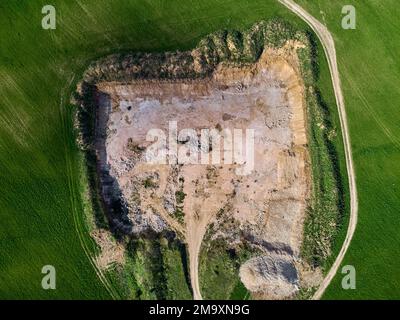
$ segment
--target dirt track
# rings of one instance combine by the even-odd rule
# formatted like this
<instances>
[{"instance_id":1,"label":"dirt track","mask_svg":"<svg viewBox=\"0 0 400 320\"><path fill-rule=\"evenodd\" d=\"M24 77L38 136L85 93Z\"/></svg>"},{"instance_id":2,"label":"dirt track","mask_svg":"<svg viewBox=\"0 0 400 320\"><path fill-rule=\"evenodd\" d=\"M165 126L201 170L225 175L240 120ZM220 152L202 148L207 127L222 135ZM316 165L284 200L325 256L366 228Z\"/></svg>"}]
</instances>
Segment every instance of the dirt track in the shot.
<instances>
[{"instance_id":1,"label":"dirt track","mask_svg":"<svg viewBox=\"0 0 400 320\"><path fill-rule=\"evenodd\" d=\"M349 133L345 108L336 58L336 52L333 38L327 28L292 0L279 0L279 1L305 21L314 31L322 43L328 61L339 114L344 145L351 201L350 214L350 220L345 240L341 249L334 263L318 289L313 296L314 300L320 299L333 278L342 262L355 231L357 222L358 210L358 202L355 177Z\"/></svg>"},{"instance_id":2,"label":"dirt track","mask_svg":"<svg viewBox=\"0 0 400 320\"><path fill-rule=\"evenodd\" d=\"M190 273L194 296L195 299L201 299L198 277L198 258L201 242L208 224L213 213L220 211L214 205L225 203L224 199L230 194L234 194L227 189L223 192L218 188L223 194L220 195L220 199L213 199L216 201L201 201L197 203L197 207L188 207L187 203L195 203L193 194L200 190L197 196L204 200L211 195L218 195L217 190L213 190L211 186L199 185L197 181L202 181L205 172L190 171L186 173L180 172L185 176L182 180L178 179L179 171L170 171L160 170L155 174L142 169L137 165L132 166L132 161L140 161L140 150L146 147L143 143L145 135L149 128L160 128L167 129L165 124L159 122L159 112L154 113L158 107L162 106L166 100L168 106L171 110L169 120L174 119L177 123L177 114L181 117L196 109L193 105L198 99L176 101L176 91L170 93L168 89L172 84L166 84L162 86L159 82L154 86L150 85L150 91L145 94L143 90L147 83L143 82L136 86L129 86L125 88L119 88L119 92L114 92L116 88L113 84L110 88L112 91L106 91L111 98L107 105L119 105L116 102L124 100L125 103L116 108L112 107L113 112L110 115L110 135L108 136L111 140L104 144L109 147L108 153L109 159L113 173L118 181L118 186L117 191L121 189L125 199L128 199L132 208L143 205L145 210L140 210L140 214L130 214L128 210L128 217L133 221L137 218L139 223L131 224L135 229L130 232L141 232L140 228L145 229L150 226L153 230L161 230L168 225L172 227L185 238L187 243L190 261ZM357 218L357 198L354 172L349 139L346 116L343 97L341 90L336 58L334 43L332 37L326 28L291 0L278 0L283 4L306 21L319 37L323 45L328 60L338 108L343 136L351 196L351 213L349 226L345 241L341 250L336 260L328 274L313 297L315 299L319 299L322 295L337 271L341 263L346 252L355 230ZM218 91L216 96L219 104L223 105L228 103L227 108L237 104L242 107L249 104L242 92L247 85L242 83L238 86L236 77L224 75L225 79L235 80L232 84L232 90L236 90L234 95L229 92L225 92ZM258 104L256 100L254 106L249 108L249 114L252 121L259 121L265 116L267 121L262 123L262 127L274 128L275 124L279 126L288 122L289 118L275 117L269 114L258 115ZM177 189L171 185L177 179L182 182L179 184L185 191L186 200L183 204L183 209L186 214L183 221L175 221L170 215L175 215L179 213L176 209L176 195ZM281 243L283 237L285 243L290 239L289 247L293 248L293 237L289 236L286 232L288 228L281 228L283 225L272 219L270 224L276 227L279 232L261 232L262 235L270 235L269 241ZM198 122L196 126L191 122L200 120L198 116L185 117L185 119L180 119L179 122L190 128L193 127L197 128L208 127L210 120L216 118L203 110L200 114L204 117L202 127ZM237 110L232 110L233 117L229 113L225 120L221 112L222 119L221 124L225 121L239 121L238 125L245 125L243 115ZM274 139L264 140L260 139L261 147L263 143L271 143L276 144L281 134L276 135L268 132ZM191 86L183 83L178 91L182 93L185 98L190 91ZM233 213L237 212L239 216L235 217L240 221L247 217L241 217L240 212L255 212L247 208L236 208ZM250 181L236 181L240 185L235 186L235 194L236 198L238 194L236 188L243 184L249 188L248 193L252 187ZM215 186L223 185L232 187L229 183L225 184L220 181L214 181ZM288 147L287 141L278 141L278 145L284 146ZM235 95L238 102L232 104L229 100ZM244 81L243 75L235 71L234 74ZM207 89L207 94L200 94L201 100L210 95ZM149 179L153 181L153 185L146 186L145 182ZM224 176L229 177L232 173L226 173L216 176ZM227 179L231 184L235 185L234 179ZM294 134L295 141L302 136ZM192 181L196 187L186 185ZM254 203L249 201L240 201L237 203ZM157 215L154 210L158 211L164 220ZM215 127L219 124L211 123L211 128ZM255 161L257 165L266 161ZM264 225L253 221L253 225ZM180 105L182 110L178 110L176 104ZM260 179L250 179L255 183ZM256 211L264 209L257 206ZM207 103L204 105L214 105L215 103ZM165 117L165 105L162 110ZM147 120L141 121L141 115ZM291 129L295 129L298 125L293 125ZM159 96L160 99L155 99L154 95ZM295 103L293 105L302 105L302 103ZM255 148L255 150L263 150L263 148ZM271 108L271 112L276 109L281 108ZM305 135L305 129L300 132ZM168 179L169 176L168 171L171 175L171 179ZM136 101L130 99L137 97ZM302 124L299 129L304 129ZM273 217L279 217L276 213ZM249 221L241 221L248 224ZM198 190L197 186L203 187ZM298 215L296 210L293 214ZM220 109L226 111L225 107ZM300 231L295 234L302 234ZM196 81L196 86L200 85ZM272 100L276 102L276 97ZM169 212L164 212L164 208ZM279 85L275 88L281 88ZM172 104L172 98L175 98ZM298 121L292 121L296 124ZM126 158L124 152L127 152ZM305 210L299 210L300 213ZM296 244L300 241L294 241ZM204 85L200 89L204 89ZM294 248L298 248L295 244ZM151 108L148 107L154 104ZM130 132L134 129L135 132ZM217 171L221 169L216 168Z\"/></svg>"}]
</instances>

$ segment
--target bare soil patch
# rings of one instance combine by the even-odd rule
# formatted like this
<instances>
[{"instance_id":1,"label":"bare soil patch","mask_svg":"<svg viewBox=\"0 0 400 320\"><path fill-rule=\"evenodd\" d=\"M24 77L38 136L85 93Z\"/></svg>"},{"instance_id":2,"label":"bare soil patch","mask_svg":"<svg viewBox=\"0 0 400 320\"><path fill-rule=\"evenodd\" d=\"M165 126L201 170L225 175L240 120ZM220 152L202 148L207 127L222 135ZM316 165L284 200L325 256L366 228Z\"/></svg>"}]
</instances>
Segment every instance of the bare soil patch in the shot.
<instances>
[{"instance_id":1,"label":"bare soil patch","mask_svg":"<svg viewBox=\"0 0 400 320\"><path fill-rule=\"evenodd\" d=\"M190 280L194 298L201 299L199 280L199 257L202 246L207 241L222 239L232 248L238 248L244 243L258 253L242 265L239 271L240 279L255 298L293 298L302 284L318 282L318 278L300 256L306 207L310 196L310 173L306 129L305 91L300 69L298 51L307 41L303 33L295 34L282 24L261 22L242 34L235 32L217 32L200 41L198 47L192 51L160 54L143 54L113 55L93 63L85 73L82 85L78 91L86 106L95 105L94 135L82 135L81 146L95 150L100 193L111 230L118 237L139 237L151 233L173 232L186 245L189 259ZM213 135L223 139L215 143ZM212 134L204 138L204 132Z\"/></svg>"}]
</instances>

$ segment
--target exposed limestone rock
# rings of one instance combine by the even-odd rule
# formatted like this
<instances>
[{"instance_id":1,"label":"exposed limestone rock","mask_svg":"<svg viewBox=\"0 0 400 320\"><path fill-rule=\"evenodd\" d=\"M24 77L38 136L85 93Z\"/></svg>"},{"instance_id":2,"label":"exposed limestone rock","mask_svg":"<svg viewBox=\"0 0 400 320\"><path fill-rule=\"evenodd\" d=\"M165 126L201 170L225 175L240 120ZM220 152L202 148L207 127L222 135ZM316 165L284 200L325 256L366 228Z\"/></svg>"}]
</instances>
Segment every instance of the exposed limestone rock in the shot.
<instances>
[{"instance_id":1,"label":"exposed limestone rock","mask_svg":"<svg viewBox=\"0 0 400 320\"><path fill-rule=\"evenodd\" d=\"M248 260L240 269L241 280L250 291L267 298L290 298L299 288L299 277L294 261L299 258L302 240L304 215L309 192L308 158L303 89L296 49L304 45L295 39L303 38L301 34L295 34L286 26L277 22L255 24L248 32L217 32L200 41L199 46L192 51L156 54L140 53L112 55L93 63L84 74L84 80L79 90L83 113L85 109L85 90L92 89L91 103L95 104L96 119L94 132L90 139L80 136L80 144L96 152L100 189L112 231L118 234L137 236L152 230L157 233L172 229L188 247L192 285L196 291L198 257L203 239L208 227L213 224L211 238L225 238L232 246L243 241L261 250L265 255ZM148 164L146 151L151 144L146 137L150 129L160 129L168 133L168 121L177 121L179 129L192 128L199 134L203 128L212 128L221 133L227 128L245 130L249 128L255 131L255 163L250 174L240 175L238 170L246 163L196 164ZM186 137L176 138L176 143L191 153L200 148L200 154L210 154L213 148Z\"/></svg>"},{"instance_id":2,"label":"exposed limestone rock","mask_svg":"<svg viewBox=\"0 0 400 320\"><path fill-rule=\"evenodd\" d=\"M269 254L268 256L261 256L253 258L249 260L240 267L240 276L241 280L250 291L255 292L260 297L267 299L276 299L289 298L297 292L299 288L299 280L293 257L286 255Z\"/></svg>"}]
</instances>

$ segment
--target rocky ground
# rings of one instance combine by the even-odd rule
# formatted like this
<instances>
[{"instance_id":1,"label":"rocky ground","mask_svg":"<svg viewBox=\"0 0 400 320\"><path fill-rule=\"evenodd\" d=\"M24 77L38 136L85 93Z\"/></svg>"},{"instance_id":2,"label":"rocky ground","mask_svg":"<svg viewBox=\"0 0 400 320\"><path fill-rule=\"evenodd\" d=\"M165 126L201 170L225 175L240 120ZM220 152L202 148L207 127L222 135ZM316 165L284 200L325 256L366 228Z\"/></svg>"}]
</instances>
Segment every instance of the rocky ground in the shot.
<instances>
[{"instance_id":1,"label":"rocky ground","mask_svg":"<svg viewBox=\"0 0 400 320\"><path fill-rule=\"evenodd\" d=\"M112 81L104 77L96 83L98 109L95 144L98 160L103 200L114 214L110 214L110 223L113 229L126 234L139 235L149 230L160 232L167 229L174 230L187 245L189 255L191 282L195 298L201 298L198 277L198 258L205 233L211 227L211 238L223 237L233 244L246 241L264 253L247 261L240 269L240 277L247 289L262 298L290 298L299 290L303 269L300 257L305 211L310 187L303 87L296 50L303 45L298 41L288 41L280 48L265 47L256 62L243 64L224 62L217 63L211 73L198 56L198 50L180 54L188 69L205 74L204 77L165 79L132 79L128 82ZM254 150L247 149L252 143L234 138L233 151L223 135L235 130L241 129L243 140L254 132ZM149 159L149 151L156 141L169 163L154 163L154 152ZM203 140L204 129L222 135L224 143L213 144L210 136ZM235 159L235 153L239 148L246 157L253 153L254 162L245 157L242 161ZM165 141L148 134L155 130L165 132ZM171 74L178 72L173 63L168 69ZM180 57L171 55L167 59L174 60ZM175 156L170 154L174 147L177 151ZM216 154L219 162L211 161ZM192 131L181 131L189 127ZM93 71L86 78L93 77Z\"/></svg>"}]
</instances>

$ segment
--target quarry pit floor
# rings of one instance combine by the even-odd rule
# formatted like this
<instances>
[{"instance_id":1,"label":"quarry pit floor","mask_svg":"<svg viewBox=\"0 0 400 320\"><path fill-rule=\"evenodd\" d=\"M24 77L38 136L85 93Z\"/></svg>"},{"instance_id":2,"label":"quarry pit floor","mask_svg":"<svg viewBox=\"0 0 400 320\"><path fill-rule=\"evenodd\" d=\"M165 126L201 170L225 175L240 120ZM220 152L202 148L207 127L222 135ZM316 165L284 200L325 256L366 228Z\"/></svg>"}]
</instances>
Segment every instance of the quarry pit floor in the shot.
<instances>
[{"instance_id":1,"label":"quarry pit floor","mask_svg":"<svg viewBox=\"0 0 400 320\"><path fill-rule=\"evenodd\" d=\"M106 134L97 140L98 152L110 170L110 174L117 182L128 208L128 217L144 228L149 227L157 231L164 229L173 229L187 245L191 283L194 299L201 299L199 280L199 255L203 239L210 224L218 224L221 213L236 221L231 228L244 228L252 233L256 238L281 248L288 248L287 253L295 258L299 256L302 239L304 217L310 187L304 94L296 55L293 44L277 50L266 48L257 63L242 66L220 65L208 79L167 81L139 80L129 84L111 83L101 83L96 86L101 94L100 107L107 111L101 120L106 128ZM250 264L240 270L241 281L252 292L266 292L265 297L274 297L268 288L268 281ZM203 147L201 133L205 130L222 133L224 144ZM148 150L156 145L167 153L167 163L149 161ZM290 284L279 296L289 296L294 287ZM225 143L228 133L232 135L233 145ZM140 221L135 217L138 207L142 213ZM218 154L219 160L213 162L212 154ZM254 134L254 140L245 140ZM171 153L172 146L177 149L175 153Z\"/></svg>"}]
</instances>

